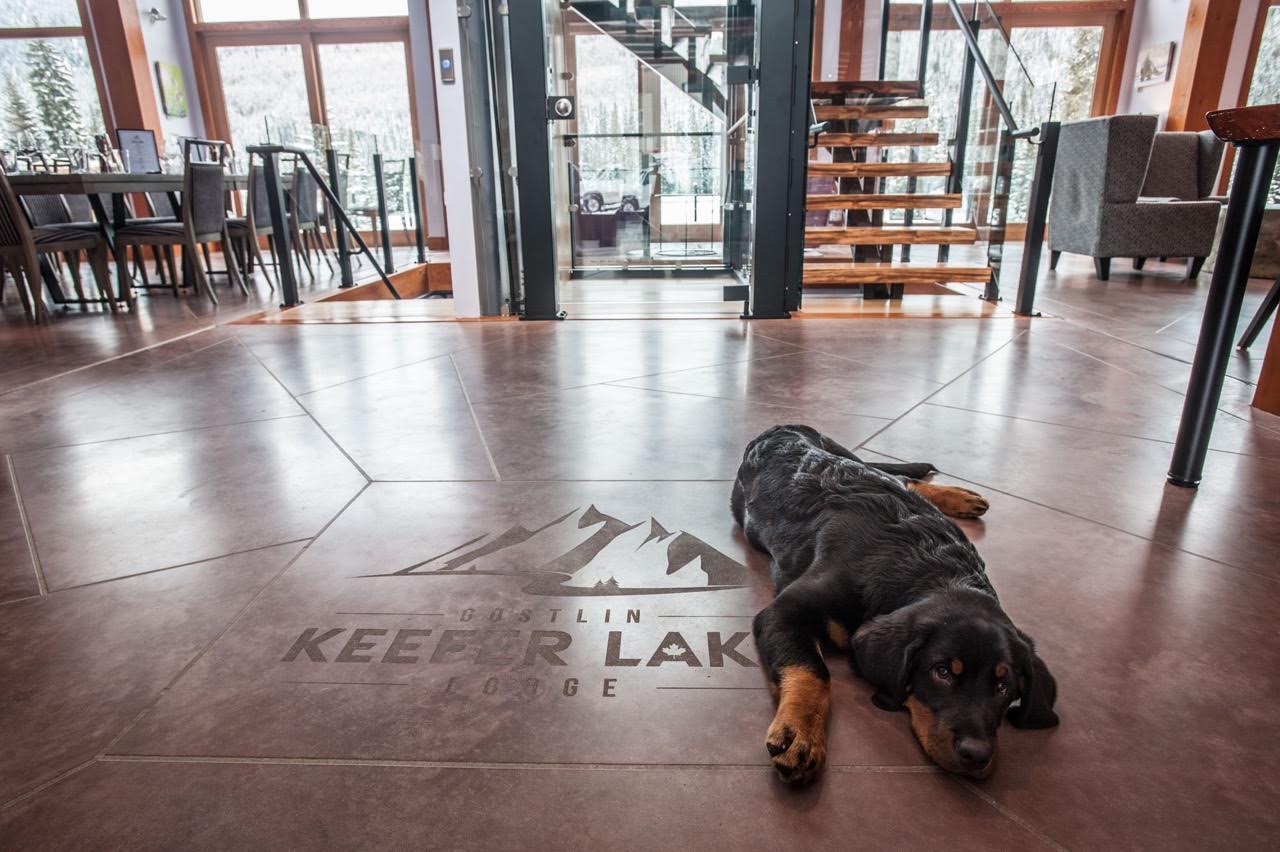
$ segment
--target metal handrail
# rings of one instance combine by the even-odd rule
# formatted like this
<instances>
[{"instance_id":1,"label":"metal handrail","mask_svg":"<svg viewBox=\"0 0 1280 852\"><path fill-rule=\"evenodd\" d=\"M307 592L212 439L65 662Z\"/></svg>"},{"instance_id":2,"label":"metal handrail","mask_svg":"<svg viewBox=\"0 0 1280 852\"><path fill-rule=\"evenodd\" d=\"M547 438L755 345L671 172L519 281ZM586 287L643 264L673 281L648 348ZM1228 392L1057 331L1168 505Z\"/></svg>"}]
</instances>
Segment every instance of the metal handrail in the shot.
<instances>
[{"instance_id":1,"label":"metal handrail","mask_svg":"<svg viewBox=\"0 0 1280 852\"><path fill-rule=\"evenodd\" d=\"M246 153L259 155L263 160L269 207L275 240L279 243L280 262L278 269L285 306L290 307L300 304L294 272L283 192L279 169L279 154L293 155L305 165L314 178L329 204L370 262L393 298L398 300L402 298L351 221L332 187L311 161L306 151L296 147L273 144L249 145Z\"/></svg>"},{"instance_id":2,"label":"metal handrail","mask_svg":"<svg viewBox=\"0 0 1280 852\"><path fill-rule=\"evenodd\" d=\"M957 23L958 28L975 63L977 69L982 76L997 110L1004 121L1011 136L1015 139L1029 139L1040 134L1040 126L1034 126L1020 129L1000 89L981 49L975 34L969 26L968 21L957 0L947 0L948 5Z\"/></svg>"}]
</instances>

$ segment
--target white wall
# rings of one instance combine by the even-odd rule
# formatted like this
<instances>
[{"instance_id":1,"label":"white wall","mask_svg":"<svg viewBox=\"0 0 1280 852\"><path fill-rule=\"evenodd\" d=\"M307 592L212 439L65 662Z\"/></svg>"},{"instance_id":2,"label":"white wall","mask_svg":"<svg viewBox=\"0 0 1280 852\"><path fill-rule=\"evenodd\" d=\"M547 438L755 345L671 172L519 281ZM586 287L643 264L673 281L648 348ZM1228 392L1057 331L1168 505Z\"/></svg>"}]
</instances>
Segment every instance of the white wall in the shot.
<instances>
[{"instance_id":1,"label":"white wall","mask_svg":"<svg viewBox=\"0 0 1280 852\"><path fill-rule=\"evenodd\" d=\"M1117 110L1118 113L1158 114L1160 129L1165 126L1173 91L1173 81L1180 55L1190 0L1136 0L1134 16ZM1242 0L1223 84L1219 107L1234 107L1236 103L1253 28L1260 0ZM1146 46L1169 41L1175 42L1171 80L1137 90L1134 85L1138 53Z\"/></svg>"},{"instance_id":2,"label":"white wall","mask_svg":"<svg viewBox=\"0 0 1280 852\"><path fill-rule=\"evenodd\" d=\"M163 135L167 143L175 143L179 135L205 137L203 115L194 70L194 65L182 7L182 0L136 0L143 36L148 55L148 70L161 122ZM188 105L188 116L184 118L166 116L163 109L155 67L157 61L177 63L182 72ZM147 11L156 8L169 19L153 23Z\"/></svg>"},{"instance_id":3,"label":"white wall","mask_svg":"<svg viewBox=\"0 0 1280 852\"><path fill-rule=\"evenodd\" d=\"M413 66L414 88L418 118L418 135L420 147L418 154L419 169L426 189L422 201L427 234L434 237L446 237L446 217L441 169L441 149L436 120L436 96L434 78L435 59L431 46L431 32L428 16L427 0L413 0L409 4L410 48Z\"/></svg>"},{"instance_id":4,"label":"white wall","mask_svg":"<svg viewBox=\"0 0 1280 852\"><path fill-rule=\"evenodd\" d=\"M458 317L480 317L480 303L476 247L473 222L472 200L464 88L464 68L456 61L461 57L458 23L458 0L427 0L430 36L430 61L434 62L440 48L453 48L457 83L445 84L436 79L434 90L439 121L444 203L449 239L454 309ZM420 61L415 54L415 68Z\"/></svg>"}]
</instances>

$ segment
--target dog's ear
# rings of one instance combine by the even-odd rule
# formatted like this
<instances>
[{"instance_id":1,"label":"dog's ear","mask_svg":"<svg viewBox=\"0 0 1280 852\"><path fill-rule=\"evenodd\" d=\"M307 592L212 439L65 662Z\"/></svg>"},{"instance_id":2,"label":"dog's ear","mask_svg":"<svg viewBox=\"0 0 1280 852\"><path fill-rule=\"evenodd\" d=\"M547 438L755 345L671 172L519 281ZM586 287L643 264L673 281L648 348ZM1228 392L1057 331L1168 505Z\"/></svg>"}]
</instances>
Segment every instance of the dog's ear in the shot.
<instances>
[{"instance_id":1,"label":"dog's ear","mask_svg":"<svg viewBox=\"0 0 1280 852\"><path fill-rule=\"evenodd\" d=\"M1018 728L1040 729L1053 727L1059 724L1059 718L1053 708L1056 701L1056 682L1045 663L1035 651L1034 643L1029 636L1015 629L1014 645L1019 683L1020 701L1008 710L1007 717L1012 725Z\"/></svg>"},{"instance_id":2,"label":"dog's ear","mask_svg":"<svg viewBox=\"0 0 1280 852\"><path fill-rule=\"evenodd\" d=\"M893 711L901 710L908 695L909 683L918 653L928 639L928 629L922 615L922 606L917 603L875 618L860 627L851 640L852 660L856 672L876 688L872 701L882 709Z\"/></svg>"}]
</instances>

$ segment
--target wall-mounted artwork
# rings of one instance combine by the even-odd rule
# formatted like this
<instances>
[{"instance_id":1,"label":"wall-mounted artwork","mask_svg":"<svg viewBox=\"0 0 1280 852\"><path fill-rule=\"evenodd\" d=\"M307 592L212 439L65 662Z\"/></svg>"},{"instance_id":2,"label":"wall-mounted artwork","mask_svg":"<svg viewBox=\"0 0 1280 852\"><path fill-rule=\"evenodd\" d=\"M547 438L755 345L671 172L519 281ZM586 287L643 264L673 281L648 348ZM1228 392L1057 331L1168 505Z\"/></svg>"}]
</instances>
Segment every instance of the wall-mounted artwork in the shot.
<instances>
[{"instance_id":1,"label":"wall-mounted artwork","mask_svg":"<svg viewBox=\"0 0 1280 852\"><path fill-rule=\"evenodd\" d=\"M180 67L173 62L156 61L155 66L163 111L167 117L187 117L189 113L184 81Z\"/></svg>"},{"instance_id":2,"label":"wall-mounted artwork","mask_svg":"<svg viewBox=\"0 0 1280 852\"><path fill-rule=\"evenodd\" d=\"M1137 89L1166 82L1170 77L1173 55L1175 46L1175 42L1164 42L1145 47L1139 52L1137 65L1136 82Z\"/></svg>"}]
</instances>

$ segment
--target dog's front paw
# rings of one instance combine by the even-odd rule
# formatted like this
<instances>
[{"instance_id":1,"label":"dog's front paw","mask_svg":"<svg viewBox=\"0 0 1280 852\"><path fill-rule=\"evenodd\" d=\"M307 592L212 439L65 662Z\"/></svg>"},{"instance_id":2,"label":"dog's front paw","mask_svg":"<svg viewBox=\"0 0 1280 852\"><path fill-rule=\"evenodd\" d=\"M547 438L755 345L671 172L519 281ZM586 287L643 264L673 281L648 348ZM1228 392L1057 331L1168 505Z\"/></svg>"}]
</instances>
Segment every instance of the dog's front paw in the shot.
<instances>
[{"instance_id":1,"label":"dog's front paw","mask_svg":"<svg viewBox=\"0 0 1280 852\"><path fill-rule=\"evenodd\" d=\"M952 486L950 494L947 501L951 510L946 513L958 518L979 518L989 510L989 502L981 495L968 489Z\"/></svg>"},{"instance_id":2,"label":"dog's front paw","mask_svg":"<svg viewBox=\"0 0 1280 852\"><path fill-rule=\"evenodd\" d=\"M766 736L766 747L771 757L773 765L782 780L790 784L805 784L814 780L823 767L825 760L825 732L820 728L808 728L775 718Z\"/></svg>"}]
</instances>

